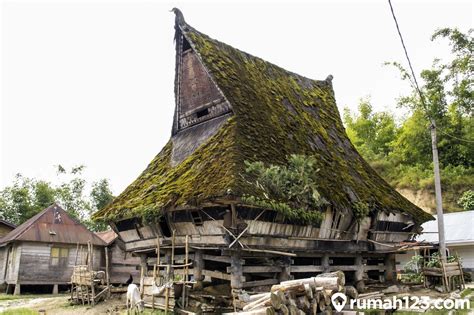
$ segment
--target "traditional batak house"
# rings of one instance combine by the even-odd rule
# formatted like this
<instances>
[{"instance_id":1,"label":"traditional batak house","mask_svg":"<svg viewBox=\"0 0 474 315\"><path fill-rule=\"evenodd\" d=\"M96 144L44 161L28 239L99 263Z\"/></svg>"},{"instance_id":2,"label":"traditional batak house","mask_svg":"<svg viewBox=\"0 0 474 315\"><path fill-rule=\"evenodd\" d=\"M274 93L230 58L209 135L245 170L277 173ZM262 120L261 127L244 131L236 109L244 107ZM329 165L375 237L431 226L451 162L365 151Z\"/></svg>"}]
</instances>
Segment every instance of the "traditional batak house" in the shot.
<instances>
[{"instance_id":1,"label":"traditional batak house","mask_svg":"<svg viewBox=\"0 0 474 315\"><path fill-rule=\"evenodd\" d=\"M7 285L7 293L13 289L15 294L20 294L22 285L35 286L51 286L53 293L58 293L58 285L66 285L70 283L74 265L85 257L78 257L78 245L86 248L88 243L94 245L92 261L95 270L104 265L102 260L105 244L101 239L83 225L72 218L56 203L37 214L0 239L0 283Z\"/></svg>"},{"instance_id":2,"label":"traditional batak house","mask_svg":"<svg viewBox=\"0 0 474 315\"><path fill-rule=\"evenodd\" d=\"M291 72L211 38L187 24L179 10L173 9L176 15L175 30L176 52L175 93L176 104L171 139L137 179L108 206L95 214L95 219L108 221L123 241L126 251L141 255L143 267L151 269L146 263L153 260L158 237L162 255L161 261L169 261L173 238L178 256L188 234L193 263L191 273L198 282L206 278L230 281L233 290L273 284L290 277L298 278L330 270L344 270L348 281L361 281L365 276L392 279L395 268L393 251L397 243L410 239L421 230L419 225L433 218L403 197L382 179L358 153L347 137L336 105L331 76L322 81L312 80ZM291 153L316 157L319 180L318 191L329 203L290 219L276 209L259 207L242 197L255 195L255 187L246 177L246 161L261 161L267 164L284 165ZM305 216L312 211L321 213L323 220L306 224ZM364 203L370 212L357 220L355 213Z\"/></svg>"}]
</instances>

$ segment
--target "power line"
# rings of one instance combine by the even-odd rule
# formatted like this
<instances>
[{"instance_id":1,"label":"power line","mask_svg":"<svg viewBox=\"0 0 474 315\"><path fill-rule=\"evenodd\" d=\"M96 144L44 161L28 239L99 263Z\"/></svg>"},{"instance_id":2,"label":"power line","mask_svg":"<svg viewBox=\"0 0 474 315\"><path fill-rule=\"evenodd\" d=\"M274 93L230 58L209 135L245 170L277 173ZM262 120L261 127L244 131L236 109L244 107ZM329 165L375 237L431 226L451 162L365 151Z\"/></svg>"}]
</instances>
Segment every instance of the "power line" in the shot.
<instances>
[{"instance_id":1,"label":"power line","mask_svg":"<svg viewBox=\"0 0 474 315\"><path fill-rule=\"evenodd\" d=\"M440 127L436 126L436 129L442 134L446 136L450 137L459 141L462 141L468 143L474 143L474 141L462 138L457 137L446 132L442 129Z\"/></svg>"},{"instance_id":2,"label":"power line","mask_svg":"<svg viewBox=\"0 0 474 315\"><path fill-rule=\"evenodd\" d=\"M391 0L388 0L393 18L402 44L406 58L408 62L415 85L415 87L420 97L421 102L426 112L427 110L426 106L424 102L424 98L418 84L412 65L411 61L408 54L407 49L405 45L403 37L401 33L397 19L395 15Z\"/></svg>"},{"instance_id":3,"label":"power line","mask_svg":"<svg viewBox=\"0 0 474 315\"><path fill-rule=\"evenodd\" d=\"M404 50L405 55L409 65L416 91L418 92L423 108L426 114L430 120L432 125L434 120L430 115L424 100L423 94L418 84L412 64L402 35L400 29L394 10L392 5L391 0L387 0L390 6L392 16L395 23L400 40ZM454 139L468 143L474 143L474 141L461 138L452 135L444 131L437 126L434 127L444 135L450 137Z\"/></svg>"}]
</instances>

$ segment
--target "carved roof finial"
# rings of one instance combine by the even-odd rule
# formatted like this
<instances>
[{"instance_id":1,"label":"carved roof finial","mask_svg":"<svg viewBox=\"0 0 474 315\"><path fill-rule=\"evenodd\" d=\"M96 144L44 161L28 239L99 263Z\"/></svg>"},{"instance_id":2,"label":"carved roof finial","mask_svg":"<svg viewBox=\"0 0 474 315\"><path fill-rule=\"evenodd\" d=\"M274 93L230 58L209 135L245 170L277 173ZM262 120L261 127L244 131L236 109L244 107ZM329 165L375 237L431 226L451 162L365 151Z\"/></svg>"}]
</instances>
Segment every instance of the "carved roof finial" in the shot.
<instances>
[{"instance_id":1,"label":"carved roof finial","mask_svg":"<svg viewBox=\"0 0 474 315\"><path fill-rule=\"evenodd\" d=\"M184 25L186 24L183 13L177 8L175 7L169 12L174 12L175 14L175 23L178 25Z\"/></svg>"}]
</instances>

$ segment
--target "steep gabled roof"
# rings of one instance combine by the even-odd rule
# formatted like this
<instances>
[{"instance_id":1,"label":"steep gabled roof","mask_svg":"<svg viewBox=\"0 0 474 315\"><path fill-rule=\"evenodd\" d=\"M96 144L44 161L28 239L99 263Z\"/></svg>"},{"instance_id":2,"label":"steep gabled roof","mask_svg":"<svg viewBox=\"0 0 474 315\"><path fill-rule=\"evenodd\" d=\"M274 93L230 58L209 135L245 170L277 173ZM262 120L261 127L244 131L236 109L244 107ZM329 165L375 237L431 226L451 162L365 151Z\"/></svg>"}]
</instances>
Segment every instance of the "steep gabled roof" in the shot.
<instances>
[{"instance_id":1,"label":"steep gabled roof","mask_svg":"<svg viewBox=\"0 0 474 315\"><path fill-rule=\"evenodd\" d=\"M218 129L214 134L177 165L172 166L173 137L136 180L108 206L94 215L96 219L116 220L138 216L155 215L165 207L172 206L195 205L210 199L229 195L240 196L253 193L254 189L242 177L245 173L245 161L261 161L274 164L285 164L289 154L301 154L312 155L317 158L320 178L319 192L338 210L350 210L355 202L362 201L370 204L374 208L385 211L402 212L412 215L418 223L433 219L430 215L408 201L385 182L358 153L347 137L336 104L331 81L332 77L322 81L312 80L285 70L275 65L215 40L187 25L182 18L177 18L176 28L177 38L182 34L196 53L212 79L232 106L232 115Z\"/></svg>"},{"instance_id":2,"label":"steep gabled roof","mask_svg":"<svg viewBox=\"0 0 474 315\"><path fill-rule=\"evenodd\" d=\"M93 245L105 246L105 243L97 236L83 225L72 218L57 204L53 204L29 219L12 231L3 237L0 241L0 245L15 241L27 241L71 244L86 244L89 240Z\"/></svg>"}]
</instances>

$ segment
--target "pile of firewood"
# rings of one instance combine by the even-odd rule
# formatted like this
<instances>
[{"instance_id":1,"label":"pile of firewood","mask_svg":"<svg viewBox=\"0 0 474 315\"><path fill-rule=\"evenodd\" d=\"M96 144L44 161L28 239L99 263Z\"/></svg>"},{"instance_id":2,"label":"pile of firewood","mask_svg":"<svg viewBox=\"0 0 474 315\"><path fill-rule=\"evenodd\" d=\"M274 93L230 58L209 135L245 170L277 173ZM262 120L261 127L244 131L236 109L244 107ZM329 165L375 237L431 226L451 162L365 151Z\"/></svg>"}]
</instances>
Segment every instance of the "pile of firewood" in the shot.
<instances>
[{"instance_id":1,"label":"pile of firewood","mask_svg":"<svg viewBox=\"0 0 474 315\"><path fill-rule=\"evenodd\" d=\"M336 272L322 274L315 277L295 280L285 281L271 287L271 292L262 293L248 296L240 314L251 315L273 315L277 314L288 315L294 315L315 314L319 313L328 314L332 314L333 308L331 298L333 294L340 292L345 293L348 299L356 299L358 294L356 289L351 286L345 286L344 272L338 271Z\"/></svg>"}]
</instances>

